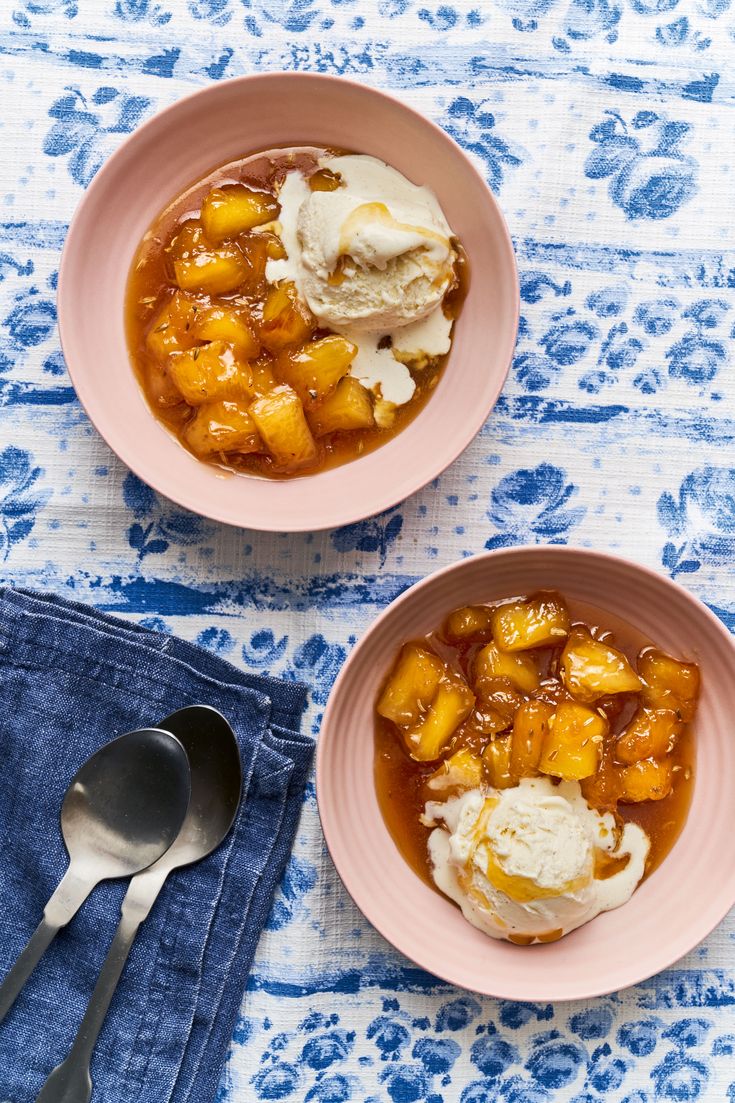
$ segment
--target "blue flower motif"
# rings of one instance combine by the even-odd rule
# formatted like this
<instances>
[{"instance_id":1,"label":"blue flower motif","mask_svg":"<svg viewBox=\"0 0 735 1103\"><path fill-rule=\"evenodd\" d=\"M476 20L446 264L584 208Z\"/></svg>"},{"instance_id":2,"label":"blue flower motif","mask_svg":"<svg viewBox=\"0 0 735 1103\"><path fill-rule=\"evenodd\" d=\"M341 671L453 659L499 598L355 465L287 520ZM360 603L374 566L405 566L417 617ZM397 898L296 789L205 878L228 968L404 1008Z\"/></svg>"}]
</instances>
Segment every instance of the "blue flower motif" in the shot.
<instances>
[{"instance_id":1,"label":"blue flower motif","mask_svg":"<svg viewBox=\"0 0 735 1103\"><path fill-rule=\"evenodd\" d=\"M425 1098L429 1085L426 1073L422 1065L418 1064L390 1064L381 1071L380 1078L384 1084L392 1103L417 1103Z\"/></svg>"},{"instance_id":2,"label":"blue flower motif","mask_svg":"<svg viewBox=\"0 0 735 1103\"><path fill-rule=\"evenodd\" d=\"M251 1079L259 1100L276 1100L283 1099L294 1092L298 1085L300 1077L298 1069L289 1063L280 1063L267 1068L262 1069Z\"/></svg>"},{"instance_id":3,"label":"blue flower motif","mask_svg":"<svg viewBox=\"0 0 735 1103\"><path fill-rule=\"evenodd\" d=\"M333 531L330 537L333 547L340 552L347 552L355 550L366 552L378 552L381 567L385 562L390 546L399 538L403 525L403 516L391 509L369 519L339 528Z\"/></svg>"},{"instance_id":4,"label":"blue flower motif","mask_svg":"<svg viewBox=\"0 0 735 1103\"><path fill-rule=\"evenodd\" d=\"M574 484L566 482L565 471L545 462L532 469L519 469L505 476L492 491L488 516L492 523L501 531L486 542L486 549L522 543L533 543L543 539L561 543L570 529L580 523L586 512L586 507L580 506L569 508L566 503L578 491Z\"/></svg>"},{"instance_id":5,"label":"blue flower motif","mask_svg":"<svg viewBox=\"0 0 735 1103\"><path fill-rule=\"evenodd\" d=\"M243 643L242 648L242 658L250 666L267 673L281 660L285 653L288 643L288 636L284 635L277 640L271 629L259 629L252 634L249 642Z\"/></svg>"},{"instance_id":6,"label":"blue flower motif","mask_svg":"<svg viewBox=\"0 0 735 1103\"><path fill-rule=\"evenodd\" d=\"M14 343L20 348L30 348L42 344L52 332L56 324L56 310L53 301L42 298L35 287L17 295L10 311L3 321Z\"/></svg>"},{"instance_id":7,"label":"blue flower motif","mask_svg":"<svg viewBox=\"0 0 735 1103\"><path fill-rule=\"evenodd\" d=\"M480 1003L470 996L463 996L444 1004L440 1007L436 1017L436 1028L438 1032L447 1031L460 1031L465 1029L475 1020L482 1010Z\"/></svg>"},{"instance_id":8,"label":"blue flower motif","mask_svg":"<svg viewBox=\"0 0 735 1103\"><path fill-rule=\"evenodd\" d=\"M151 105L150 99L125 93L113 87L103 86L98 88L88 101L78 87L68 87L65 94L54 101L48 113L54 121L44 140L44 153L54 157L70 157L67 166L72 178L77 184L86 187L102 164L118 143L117 135L132 132ZM139 7L148 5L141 0Z\"/></svg>"},{"instance_id":9,"label":"blue flower motif","mask_svg":"<svg viewBox=\"0 0 735 1103\"><path fill-rule=\"evenodd\" d=\"M709 1071L703 1063L689 1059L679 1052L671 1051L650 1073L655 1085L657 1099L671 1100L675 1103L686 1103L699 1099L709 1080Z\"/></svg>"},{"instance_id":10,"label":"blue flower motif","mask_svg":"<svg viewBox=\"0 0 735 1103\"><path fill-rule=\"evenodd\" d=\"M606 120L592 128L589 137L597 145L585 161L585 175L591 179L609 178L609 194L614 203L621 208L629 219L658 220L672 216L696 193L697 162L681 151L681 144L691 126L685 122L668 120L651 111L638 112L629 123L618 113L608 111Z\"/></svg>"},{"instance_id":11,"label":"blue flower motif","mask_svg":"<svg viewBox=\"0 0 735 1103\"><path fill-rule=\"evenodd\" d=\"M589 295L585 302L588 308L601 318L615 317L621 314L625 307L628 297L628 289L624 286L615 286L602 289Z\"/></svg>"},{"instance_id":12,"label":"blue flower motif","mask_svg":"<svg viewBox=\"0 0 735 1103\"><path fill-rule=\"evenodd\" d=\"M635 1056L640 1057L648 1056L656 1047L660 1030L660 1021L653 1019L633 1020L621 1026L618 1031L617 1037L618 1043Z\"/></svg>"},{"instance_id":13,"label":"blue flower motif","mask_svg":"<svg viewBox=\"0 0 735 1103\"><path fill-rule=\"evenodd\" d=\"M310 862L292 855L289 860L271 910L267 925L268 929L279 930L287 925L304 910L304 899L316 884L317 876L316 867Z\"/></svg>"},{"instance_id":14,"label":"blue flower motif","mask_svg":"<svg viewBox=\"0 0 735 1103\"><path fill-rule=\"evenodd\" d=\"M36 485L43 473L43 468L33 465L33 458L29 451L10 445L0 452L0 559L7 560L12 548L29 536L35 524L37 513L45 506L51 495L50 489L41 489Z\"/></svg>"},{"instance_id":15,"label":"blue flower motif","mask_svg":"<svg viewBox=\"0 0 735 1103\"><path fill-rule=\"evenodd\" d=\"M587 1040L604 1038L608 1035L612 1027L613 1017L609 1008L602 1006L592 1006L573 1015L570 1020L570 1029L581 1038Z\"/></svg>"},{"instance_id":16,"label":"blue flower motif","mask_svg":"<svg viewBox=\"0 0 735 1103\"><path fill-rule=\"evenodd\" d=\"M725 300L720 298L714 299L707 298L692 303L683 313L683 317L691 319L693 323L705 329L715 329L724 321L731 305Z\"/></svg>"},{"instance_id":17,"label":"blue flower motif","mask_svg":"<svg viewBox=\"0 0 735 1103\"><path fill-rule=\"evenodd\" d=\"M320 17L320 10L315 4L315 0L241 0L244 9L251 14L246 17L245 25L249 32L258 38L263 34L265 25L272 24L292 33L302 33L310 29L315 20Z\"/></svg>"},{"instance_id":18,"label":"blue flower motif","mask_svg":"<svg viewBox=\"0 0 735 1103\"><path fill-rule=\"evenodd\" d=\"M604 1044L594 1051L590 1060L590 1066L588 1074L588 1084L603 1096L616 1090L623 1084L629 1065L622 1058L613 1056L610 1044Z\"/></svg>"},{"instance_id":19,"label":"blue flower motif","mask_svg":"<svg viewBox=\"0 0 735 1103\"><path fill-rule=\"evenodd\" d=\"M669 362L669 375L673 378L680 378L691 384L706 384L712 381L721 367L727 360L727 354L723 343L702 337L697 331L687 334L666 351L665 357Z\"/></svg>"},{"instance_id":20,"label":"blue flower motif","mask_svg":"<svg viewBox=\"0 0 735 1103\"><path fill-rule=\"evenodd\" d=\"M490 186L497 191L502 186L505 168L519 166L522 162L521 152L514 148L505 140L493 133L495 126L495 117L486 107L484 102L476 102L464 96L455 98L450 104L443 124L448 133L466 149L475 154L483 161Z\"/></svg>"},{"instance_id":21,"label":"blue flower motif","mask_svg":"<svg viewBox=\"0 0 735 1103\"><path fill-rule=\"evenodd\" d=\"M354 1044L355 1034L340 1030L333 1030L329 1032L314 1036L304 1045L301 1056L303 1062L316 1071L324 1070L336 1062L346 1059L349 1055Z\"/></svg>"},{"instance_id":22,"label":"blue flower motif","mask_svg":"<svg viewBox=\"0 0 735 1103\"><path fill-rule=\"evenodd\" d=\"M544 390L559 374L562 366L547 356L542 355L531 352L524 352L515 357L513 363L514 370L519 381L529 392L536 392Z\"/></svg>"},{"instance_id":23,"label":"blue flower motif","mask_svg":"<svg viewBox=\"0 0 735 1103\"><path fill-rule=\"evenodd\" d=\"M162 554L173 544L181 546L195 546L212 536L215 528L200 515L174 509L166 513L155 492L130 471L123 482L123 501L137 519L129 528L127 533L129 546L137 551L140 562L149 554Z\"/></svg>"},{"instance_id":24,"label":"blue flower motif","mask_svg":"<svg viewBox=\"0 0 735 1103\"><path fill-rule=\"evenodd\" d=\"M373 1041L384 1059L399 1053L410 1041L410 1034L404 1025L386 1015L380 1015L369 1024L366 1031L367 1038Z\"/></svg>"},{"instance_id":25,"label":"blue flower motif","mask_svg":"<svg viewBox=\"0 0 735 1103\"><path fill-rule=\"evenodd\" d=\"M322 634L314 634L295 651L293 662L293 667L287 672L287 676L297 680L307 679L312 689L313 700L318 704L325 704L334 681L346 657L346 650L342 645L329 643Z\"/></svg>"},{"instance_id":26,"label":"blue flower motif","mask_svg":"<svg viewBox=\"0 0 735 1103\"><path fill-rule=\"evenodd\" d=\"M521 297L524 302L533 304L537 303L543 299L547 291L551 291L555 297L568 296L571 292L571 284L568 280L561 284L555 282L552 278L542 271L530 270L519 274L520 292Z\"/></svg>"},{"instance_id":27,"label":"blue flower motif","mask_svg":"<svg viewBox=\"0 0 735 1103\"><path fill-rule=\"evenodd\" d=\"M646 333L652 336L657 336L667 334L673 326L679 305L678 300L671 298L653 300L639 304L634 311L633 320L644 329Z\"/></svg>"},{"instance_id":28,"label":"blue flower motif","mask_svg":"<svg viewBox=\"0 0 735 1103\"><path fill-rule=\"evenodd\" d=\"M472 1045L470 1054L471 1060L483 1075L489 1078L499 1078L512 1065L519 1061L519 1054L516 1047L497 1036L492 1034L479 1037Z\"/></svg>"},{"instance_id":29,"label":"blue flower motif","mask_svg":"<svg viewBox=\"0 0 735 1103\"><path fill-rule=\"evenodd\" d=\"M570 1084L576 1077L581 1066L587 1063L583 1049L573 1043L557 1041L542 1045L527 1060L526 1067L536 1081L545 1087L554 1090Z\"/></svg>"},{"instance_id":30,"label":"blue flower motif","mask_svg":"<svg viewBox=\"0 0 735 1103\"><path fill-rule=\"evenodd\" d=\"M707 465L690 473L681 483L677 498L667 491L660 496L657 506L659 522L672 541L663 547L662 562L674 575L696 571L703 563L713 566L731 564L735 556L735 469Z\"/></svg>"},{"instance_id":31,"label":"blue flower motif","mask_svg":"<svg viewBox=\"0 0 735 1103\"><path fill-rule=\"evenodd\" d=\"M461 1054L461 1047L451 1038L436 1038L424 1037L417 1040L413 1048L412 1056L420 1060L430 1075L442 1075L448 1073Z\"/></svg>"},{"instance_id":32,"label":"blue flower motif","mask_svg":"<svg viewBox=\"0 0 735 1103\"><path fill-rule=\"evenodd\" d=\"M609 43L616 42L618 35L616 28L621 19L622 9L620 0L571 0L565 23L565 32L571 40L588 40L603 34Z\"/></svg>"},{"instance_id":33,"label":"blue flower motif","mask_svg":"<svg viewBox=\"0 0 735 1103\"><path fill-rule=\"evenodd\" d=\"M598 327L592 321L574 320L563 322L558 322L550 327L540 342L549 358L560 366L569 366L576 363L584 358L593 342L599 338L600 334Z\"/></svg>"}]
</instances>

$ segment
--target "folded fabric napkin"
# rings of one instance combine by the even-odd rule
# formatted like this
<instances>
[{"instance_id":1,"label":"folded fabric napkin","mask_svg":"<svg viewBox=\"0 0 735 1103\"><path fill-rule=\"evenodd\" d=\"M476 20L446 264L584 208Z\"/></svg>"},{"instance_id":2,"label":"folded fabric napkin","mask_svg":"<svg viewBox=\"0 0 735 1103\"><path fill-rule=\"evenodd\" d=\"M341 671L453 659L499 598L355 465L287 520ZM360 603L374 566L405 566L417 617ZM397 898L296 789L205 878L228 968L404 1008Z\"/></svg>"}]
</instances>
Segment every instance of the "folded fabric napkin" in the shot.
<instances>
[{"instance_id":1,"label":"folded fabric napkin","mask_svg":"<svg viewBox=\"0 0 735 1103\"><path fill-rule=\"evenodd\" d=\"M60 807L67 785L81 763L103 744L127 730L155 724L173 710L195 702L215 706L228 718L239 739L244 772L243 798L235 826L221 847L203 862L173 873L137 938L98 1044L92 1066L95 1103L210 1103L215 1097L255 948L292 843L313 751L313 741L298 734L307 691L301 685L247 675L197 647L50 596L0 588L0 978L4 977L41 917L42 909L68 863L59 828ZM50 948L0 1028L0 1100L32 1103L50 1070L67 1055L117 924L126 882L101 884Z\"/></svg>"}]
</instances>

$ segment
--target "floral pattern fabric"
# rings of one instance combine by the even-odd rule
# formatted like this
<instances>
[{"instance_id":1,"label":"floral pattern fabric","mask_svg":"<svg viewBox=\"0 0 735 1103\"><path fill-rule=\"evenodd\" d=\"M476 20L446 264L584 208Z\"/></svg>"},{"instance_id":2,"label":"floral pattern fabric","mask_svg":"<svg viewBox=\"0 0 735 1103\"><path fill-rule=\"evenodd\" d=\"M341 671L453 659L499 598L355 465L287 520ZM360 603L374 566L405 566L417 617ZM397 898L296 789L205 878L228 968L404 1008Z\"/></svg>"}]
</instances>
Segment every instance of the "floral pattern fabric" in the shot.
<instances>
[{"instance_id":1,"label":"floral pattern fabric","mask_svg":"<svg viewBox=\"0 0 735 1103\"><path fill-rule=\"evenodd\" d=\"M0 575L4 582L55 591L201 643L246 668L304 680L312 686L311 724L316 733L329 688L353 643L385 604L432 569L490 547L564 542L620 552L681 580L735 627L735 388L732 359L735 330L735 218L732 201L734 1L727 0L6 0L0 13L3 157L0 162ZM106 157L152 112L212 81L273 68L339 74L388 90L441 124L475 159L506 213L518 257L522 302L520 336L509 380L494 413L467 452L431 486L381 516L328 533L270 537L220 526L172 506L123 468L90 426L69 384L56 333L55 294L60 250L75 204ZM401 958L366 924L345 893L323 849L312 788L307 793L300 835L259 949L219 1094L226 1103L280 1100L313 1103L640 1103L735 1099L735 923L731 918L677 966L637 987L584 1005L512 1004L455 991Z\"/></svg>"}]
</instances>

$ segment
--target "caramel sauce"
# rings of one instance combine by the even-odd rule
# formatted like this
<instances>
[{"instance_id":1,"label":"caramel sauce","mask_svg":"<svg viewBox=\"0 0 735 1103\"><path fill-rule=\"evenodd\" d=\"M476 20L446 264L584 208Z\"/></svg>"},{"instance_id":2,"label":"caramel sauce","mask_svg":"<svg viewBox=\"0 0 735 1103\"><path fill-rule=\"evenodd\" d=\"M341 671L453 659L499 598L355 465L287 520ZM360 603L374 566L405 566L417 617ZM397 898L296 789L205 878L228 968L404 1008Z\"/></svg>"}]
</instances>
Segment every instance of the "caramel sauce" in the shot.
<instances>
[{"instance_id":1,"label":"caramel sauce","mask_svg":"<svg viewBox=\"0 0 735 1103\"><path fill-rule=\"evenodd\" d=\"M374 776L378 800L385 823L403 858L423 881L438 892L431 875L426 842L431 830L423 826L419 820L427 800L443 801L447 793L429 789L425 783L438 766L436 762L421 763L410 758L395 727L375 713ZM672 753L676 779L671 794L662 800L633 804L600 804L599 811L614 811L621 824L628 822L639 824L649 837L651 845L644 880L660 865L674 845L685 823L693 793L695 753L693 725L686 725ZM598 638L609 638L634 663L637 655L652 642L627 622L587 604L568 601L573 621L588 624ZM452 668L467 674L477 653L484 644L457 645L444 640L439 632L426 637L430 647ZM628 722L636 707L630 696L620 695L621 700L607 699L606 710L610 724L609 746ZM559 648L540 651L542 673L548 677L556 671ZM627 858L612 859L604 854L598 877L610 877L627 863ZM452 744L448 754L462 744L479 753L480 745L473 746L471 739Z\"/></svg>"},{"instance_id":2,"label":"caramel sauce","mask_svg":"<svg viewBox=\"0 0 735 1103\"><path fill-rule=\"evenodd\" d=\"M289 171L298 170L308 178L312 190L329 191L340 185L335 173L317 167L324 155L341 155L348 151L307 146L257 152L225 164L192 184L163 210L145 234L134 259L126 288L125 319L127 342L135 373L152 410L186 449L183 433L194 412L185 401L171 403L160 399L161 364L154 361L146 347L146 338L162 302L177 288L166 249L182 222L198 216L203 200L212 188L240 182L259 190L275 193ZM279 470L268 455L258 453L211 456L199 459L231 472L280 479L311 475L356 459L392 439L418 415L432 394L448 361L449 354L432 360L429 366L415 372L416 391L409 402L397 408L391 426L335 432L316 439L317 453L314 462L294 472ZM263 279L260 286L238 289L234 292L212 297L197 292L196 297L203 307L235 301L257 315L269 286ZM465 252L458 246L455 283L444 296L447 316L456 321L469 288L469 268ZM259 358L272 368L275 360L263 349ZM314 337L325 337L331 330L317 328ZM338 283L343 277L340 272L334 274ZM242 244L252 235L242 234Z\"/></svg>"}]
</instances>

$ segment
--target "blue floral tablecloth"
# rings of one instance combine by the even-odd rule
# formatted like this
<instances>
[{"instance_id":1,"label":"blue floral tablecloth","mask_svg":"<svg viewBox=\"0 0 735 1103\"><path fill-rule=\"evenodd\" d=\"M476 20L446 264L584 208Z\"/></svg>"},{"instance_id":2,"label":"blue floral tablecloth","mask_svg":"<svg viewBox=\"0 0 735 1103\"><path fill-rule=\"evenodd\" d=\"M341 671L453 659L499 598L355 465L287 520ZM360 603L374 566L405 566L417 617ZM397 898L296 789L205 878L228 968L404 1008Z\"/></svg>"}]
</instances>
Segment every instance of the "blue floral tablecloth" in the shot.
<instances>
[{"instance_id":1,"label":"blue floral tablecloth","mask_svg":"<svg viewBox=\"0 0 735 1103\"><path fill-rule=\"evenodd\" d=\"M0 13L0 203L0 573L3 581L53 591L199 642L249 669L302 679L313 686L311 722L316 733L331 683L355 639L386 603L427 571L479 550L529 542L566 542L615 549L681 580L735 627L735 421L732 340L735 321L734 90L735 4L730 0L167 0L3 0ZM306 69L347 76L391 91L440 123L476 158L507 214L519 261L523 312L515 364L496 410L468 452L433 485L383 516L330 533L280 538L226 528L181 511L130 475L98 438L76 400L59 350L54 303L59 253L74 206L101 163L142 120L184 94L215 80L267 69ZM310 1103L567 1103L735 1100L735 921L729 920L677 967L631 990L583 1005L517 1004L473 997L440 983L392 951L358 914L336 878L321 840L312 786L307 796L298 842L262 940L221 1087L222 1101L304 1100Z\"/></svg>"}]
</instances>

